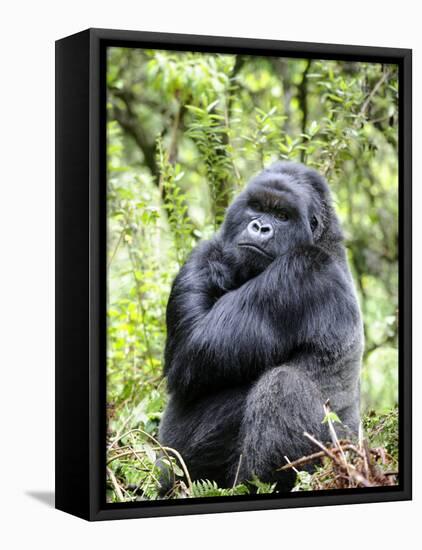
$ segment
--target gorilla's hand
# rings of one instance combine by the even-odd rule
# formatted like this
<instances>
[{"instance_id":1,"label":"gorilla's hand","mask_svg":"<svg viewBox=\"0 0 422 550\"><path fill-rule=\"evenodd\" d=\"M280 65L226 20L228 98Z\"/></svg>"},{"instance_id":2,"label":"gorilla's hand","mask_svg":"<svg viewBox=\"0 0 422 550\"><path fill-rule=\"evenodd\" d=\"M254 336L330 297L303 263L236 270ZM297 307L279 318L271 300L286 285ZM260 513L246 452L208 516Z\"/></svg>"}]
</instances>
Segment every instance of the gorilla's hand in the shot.
<instances>
[{"instance_id":1,"label":"gorilla's hand","mask_svg":"<svg viewBox=\"0 0 422 550\"><path fill-rule=\"evenodd\" d=\"M206 290L210 297L219 298L226 293L238 286L235 281L235 274L230 259L226 255L220 243L216 240L212 240L202 243L195 253L195 261L197 265L202 266L201 273L203 282L206 282Z\"/></svg>"},{"instance_id":2,"label":"gorilla's hand","mask_svg":"<svg viewBox=\"0 0 422 550\"><path fill-rule=\"evenodd\" d=\"M228 265L222 262L223 261L209 261L209 270L210 280L212 284L215 288L217 296L220 296L234 288L234 282L232 274L230 269Z\"/></svg>"}]
</instances>

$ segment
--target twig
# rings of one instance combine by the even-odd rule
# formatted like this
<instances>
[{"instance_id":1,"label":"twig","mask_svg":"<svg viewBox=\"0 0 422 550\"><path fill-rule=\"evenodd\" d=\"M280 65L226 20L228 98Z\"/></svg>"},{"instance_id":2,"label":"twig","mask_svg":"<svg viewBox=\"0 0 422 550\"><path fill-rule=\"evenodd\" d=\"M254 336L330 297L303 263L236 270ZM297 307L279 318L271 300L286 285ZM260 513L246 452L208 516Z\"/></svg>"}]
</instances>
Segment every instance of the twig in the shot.
<instances>
[{"instance_id":1,"label":"twig","mask_svg":"<svg viewBox=\"0 0 422 550\"><path fill-rule=\"evenodd\" d=\"M290 464L292 468L296 473L297 475L299 472L295 466L293 465L292 464L288 457L285 455L284 454L284 458L288 464Z\"/></svg>"},{"instance_id":2,"label":"twig","mask_svg":"<svg viewBox=\"0 0 422 550\"><path fill-rule=\"evenodd\" d=\"M301 126L302 134L305 134L307 125L308 117L308 102L307 85L308 81L307 79L309 71L311 67L312 60L308 59L304 70L302 74L302 78L300 83L298 86L298 99L301 106L302 114L302 122ZM301 162L304 162L305 158L305 149L301 149L300 154ZM302 137L302 143L305 141Z\"/></svg>"},{"instance_id":3,"label":"twig","mask_svg":"<svg viewBox=\"0 0 422 550\"><path fill-rule=\"evenodd\" d=\"M363 452L360 451L355 445L348 443L346 443L342 442L341 445L342 450L348 450L352 451L361 458L365 457L364 456Z\"/></svg>"},{"instance_id":4,"label":"twig","mask_svg":"<svg viewBox=\"0 0 422 550\"><path fill-rule=\"evenodd\" d=\"M129 414L124 421L119 432L115 438L110 444L108 448L109 451L114 445L118 443L118 442L122 437L122 433L131 419L132 419L134 412L133 412Z\"/></svg>"},{"instance_id":5,"label":"twig","mask_svg":"<svg viewBox=\"0 0 422 550\"><path fill-rule=\"evenodd\" d=\"M304 432L305 437L309 439L316 445L323 450L326 455L341 469L346 472L349 476L349 478L353 478L357 483L360 483L366 487L370 487L373 485L359 473L355 469L351 464L348 469L335 455L320 442L308 433Z\"/></svg>"},{"instance_id":6,"label":"twig","mask_svg":"<svg viewBox=\"0 0 422 550\"><path fill-rule=\"evenodd\" d=\"M371 101L381 86L390 75L390 70L388 70L384 72L382 76L375 85L374 87L364 102L359 112L358 117L363 116L365 115Z\"/></svg>"},{"instance_id":7,"label":"twig","mask_svg":"<svg viewBox=\"0 0 422 550\"><path fill-rule=\"evenodd\" d=\"M172 466L171 460L169 454L168 456L167 448L162 446L157 439L143 430L139 428L133 429L121 435L117 441L122 439L133 433L139 433L151 439L155 444L158 447L162 450L164 455L165 455L169 462L170 466ZM173 484L174 484L176 477L173 466L172 468ZM116 441L114 441L109 449L114 445ZM178 453L173 450L174 454ZM118 458L122 455L120 455L115 458Z\"/></svg>"},{"instance_id":8,"label":"twig","mask_svg":"<svg viewBox=\"0 0 422 550\"><path fill-rule=\"evenodd\" d=\"M188 484L188 488L192 491L193 487L191 479L186 465L182 457L179 452L172 448L168 447L161 447L162 449L167 451L173 453L179 461L180 464L183 470Z\"/></svg>"},{"instance_id":9,"label":"twig","mask_svg":"<svg viewBox=\"0 0 422 550\"><path fill-rule=\"evenodd\" d=\"M307 432L304 432L304 436L306 437L323 451L331 460L337 464L340 464L337 458L331 451L315 438Z\"/></svg>"},{"instance_id":10,"label":"twig","mask_svg":"<svg viewBox=\"0 0 422 550\"><path fill-rule=\"evenodd\" d=\"M340 450L346 470L348 471L348 465L346 457L342 448L339 441L332 422L330 415L331 409L329 399L323 405L325 415L328 423L330 433L334 446Z\"/></svg>"},{"instance_id":11,"label":"twig","mask_svg":"<svg viewBox=\"0 0 422 550\"><path fill-rule=\"evenodd\" d=\"M120 453L116 454L113 456L107 459L107 464L109 464L116 460L123 458L127 456L131 456L135 455L136 456L135 452L133 448L130 449L130 450Z\"/></svg>"},{"instance_id":12,"label":"twig","mask_svg":"<svg viewBox=\"0 0 422 550\"><path fill-rule=\"evenodd\" d=\"M109 270L113 261L115 257L119 247L121 243L125 232L125 228L123 228L121 232L111 255L108 261L107 266L107 270Z\"/></svg>"},{"instance_id":13,"label":"twig","mask_svg":"<svg viewBox=\"0 0 422 550\"><path fill-rule=\"evenodd\" d=\"M127 432L122 433L121 434L122 430L120 430L120 433L118 433L109 445L108 450L110 450L122 439L126 437L131 434L133 430L125 431ZM127 425L127 421L132 417L133 413L131 413L127 418L123 424L123 428Z\"/></svg>"},{"instance_id":14,"label":"twig","mask_svg":"<svg viewBox=\"0 0 422 550\"><path fill-rule=\"evenodd\" d=\"M178 138L178 134L180 126L182 120L186 109L183 103L179 102L176 114L174 118L173 126L171 132L171 138L168 153L169 163L174 165L177 159L178 141L177 143Z\"/></svg>"},{"instance_id":15,"label":"twig","mask_svg":"<svg viewBox=\"0 0 422 550\"><path fill-rule=\"evenodd\" d=\"M286 456L284 457L288 463L280 467L275 471L282 471L287 470L293 467L301 466L302 465L324 457L326 454L323 450L315 453L302 457L294 461L290 461ZM349 443L342 443L341 446L343 450L348 450L352 451L360 457L363 458L364 455L353 445ZM340 452L340 449L334 448L336 449L332 449L333 452Z\"/></svg>"},{"instance_id":16,"label":"twig","mask_svg":"<svg viewBox=\"0 0 422 550\"><path fill-rule=\"evenodd\" d=\"M235 476L232 488L233 488L236 486L239 474L242 461L242 454L240 454L239 457L238 465L237 467Z\"/></svg>"},{"instance_id":17,"label":"twig","mask_svg":"<svg viewBox=\"0 0 422 550\"><path fill-rule=\"evenodd\" d=\"M304 457L303 457L291 462L286 456L284 457L288 463L277 469L276 471L282 471L287 470L291 468L295 468L304 464L306 464L312 461L325 456L325 452L324 451L320 451Z\"/></svg>"},{"instance_id":18,"label":"twig","mask_svg":"<svg viewBox=\"0 0 422 550\"><path fill-rule=\"evenodd\" d=\"M374 475L374 469L372 463L371 464L370 454L367 441L363 439L362 443L363 455L363 461L365 473L368 478L368 474Z\"/></svg>"},{"instance_id":19,"label":"twig","mask_svg":"<svg viewBox=\"0 0 422 550\"><path fill-rule=\"evenodd\" d=\"M362 421L360 421L358 431L358 437L359 447L362 452L363 449L363 428Z\"/></svg>"},{"instance_id":20,"label":"twig","mask_svg":"<svg viewBox=\"0 0 422 550\"><path fill-rule=\"evenodd\" d=\"M124 502L124 497L120 486L113 471L112 472L111 468L107 468L107 472L114 489L119 501Z\"/></svg>"}]
</instances>

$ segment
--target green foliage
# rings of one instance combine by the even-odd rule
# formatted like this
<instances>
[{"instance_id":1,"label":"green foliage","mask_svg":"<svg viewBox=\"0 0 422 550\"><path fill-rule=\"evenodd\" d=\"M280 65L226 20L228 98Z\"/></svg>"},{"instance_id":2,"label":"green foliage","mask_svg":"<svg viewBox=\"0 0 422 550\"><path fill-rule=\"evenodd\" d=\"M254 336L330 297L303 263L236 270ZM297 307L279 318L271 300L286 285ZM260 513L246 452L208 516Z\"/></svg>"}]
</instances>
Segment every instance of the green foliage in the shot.
<instances>
[{"instance_id":1,"label":"green foliage","mask_svg":"<svg viewBox=\"0 0 422 550\"><path fill-rule=\"evenodd\" d=\"M185 193L180 189L179 182L183 178L184 174L179 163L171 163L167 152L163 150L163 146L161 138L157 138L158 164L160 174L160 179L159 186L162 190L163 198L163 205L167 215L167 219L173 238L175 258L179 266L183 265L187 255L191 250L194 244L193 236L194 228L193 224L189 218L187 200Z\"/></svg>"},{"instance_id":2,"label":"green foliage","mask_svg":"<svg viewBox=\"0 0 422 550\"><path fill-rule=\"evenodd\" d=\"M398 463L398 447L399 443L398 436L398 425L399 413L397 407L383 414L377 414L374 410L370 410L364 417L363 425L364 429L373 445L384 448L392 457Z\"/></svg>"},{"instance_id":3,"label":"green foliage","mask_svg":"<svg viewBox=\"0 0 422 550\"><path fill-rule=\"evenodd\" d=\"M192 485L191 497L196 497L230 496L241 495L245 495L253 493L256 494L264 494L273 493L275 490L275 484L265 483L256 478L250 481L250 487L244 484L238 484L230 488L220 488L215 481L203 480L194 481Z\"/></svg>"},{"instance_id":4,"label":"green foliage","mask_svg":"<svg viewBox=\"0 0 422 550\"><path fill-rule=\"evenodd\" d=\"M242 495L249 494L249 490L247 486L243 484L237 485L230 489L220 488L215 481L203 480L199 480L192 483L192 490L191 497L204 497L227 496Z\"/></svg>"},{"instance_id":5,"label":"green foliage","mask_svg":"<svg viewBox=\"0 0 422 550\"><path fill-rule=\"evenodd\" d=\"M322 421L323 424L331 422L332 423L341 423L341 421L337 414L333 411L332 411L327 412L327 413Z\"/></svg>"},{"instance_id":6,"label":"green foliage","mask_svg":"<svg viewBox=\"0 0 422 550\"><path fill-rule=\"evenodd\" d=\"M289 136L286 133L285 138L288 145L281 139L280 132L280 127L286 117L281 116L278 112L277 106L274 106L266 112L258 107L254 109L253 125L249 128L249 134L243 135L243 139L251 146L248 149L252 148L258 158L260 168L264 168L278 157L274 156L274 151L280 150L279 158L289 158L283 153L292 153L295 145Z\"/></svg>"},{"instance_id":7,"label":"green foliage","mask_svg":"<svg viewBox=\"0 0 422 550\"><path fill-rule=\"evenodd\" d=\"M206 174L209 185L212 210L211 214L215 231L223 220L230 192L231 170L231 162L225 147L228 140L228 131L224 114L218 107L219 99L204 108L197 107L193 105L186 105L193 118L189 125L186 135L194 140L206 169Z\"/></svg>"},{"instance_id":8,"label":"green foliage","mask_svg":"<svg viewBox=\"0 0 422 550\"><path fill-rule=\"evenodd\" d=\"M109 462L108 497L111 501L158 497L156 458L160 452L154 440L167 397L162 371L166 332L165 311L172 280L196 243L217 231L230 200L259 169L280 158L304 162L322 172L328 179L345 233L345 242L363 314L366 343L361 383L363 411L377 410L372 422L397 435L396 424L381 420L380 413L390 410L397 402L398 353L397 348L398 269L397 187L398 177L397 132L398 66L362 63L127 49L116 47L108 49L107 88L107 202L108 220L107 387L109 445L120 435L131 434L110 446L109 457L125 452L129 453ZM168 456L177 484L173 497L246 490L242 488L220 489L212 480L187 484L179 458ZM271 486L255 486L257 492L271 492Z\"/></svg>"},{"instance_id":9,"label":"green foliage","mask_svg":"<svg viewBox=\"0 0 422 550\"><path fill-rule=\"evenodd\" d=\"M256 494L266 494L275 492L275 488L276 484L274 483L267 483L263 482L256 477L253 478L253 479L249 481L250 484L255 487L255 490Z\"/></svg>"},{"instance_id":10,"label":"green foliage","mask_svg":"<svg viewBox=\"0 0 422 550\"><path fill-rule=\"evenodd\" d=\"M301 470L297 472L295 485L292 492L307 491L313 490L313 475L305 470ZM315 473L320 474L322 468L317 468Z\"/></svg>"}]
</instances>

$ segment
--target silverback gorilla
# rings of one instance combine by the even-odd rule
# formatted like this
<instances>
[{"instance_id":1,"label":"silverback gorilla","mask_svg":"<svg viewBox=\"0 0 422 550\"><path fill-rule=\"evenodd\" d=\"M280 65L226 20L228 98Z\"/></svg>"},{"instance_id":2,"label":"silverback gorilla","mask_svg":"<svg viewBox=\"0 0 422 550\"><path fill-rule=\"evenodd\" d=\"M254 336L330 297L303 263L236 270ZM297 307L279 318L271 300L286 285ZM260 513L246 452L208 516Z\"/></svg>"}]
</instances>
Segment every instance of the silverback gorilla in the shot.
<instances>
[{"instance_id":1,"label":"silverback gorilla","mask_svg":"<svg viewBox=\"0 0 422 550\"><path fill-rule=\"evenodd\" d=\"M359 422L359 377L363 340L361 316L342 240L342 232L331 202L330 192L326 182L317 172L302 165L288 162L277 162L253 178L228 209L221 230L212 239L197 246L175 279L167 306L167 340L165 352L165 370L170 398L160 426L159 439L162 444L177 449L182 455L193 479L212 479L221 486L232 487L234 480L246 482L256 476L263 481L276 482L279 491L289 491L293 486L295 474L277 471L288 459L293 460L316 450L302 432L306 431L323 441L328 440L327 425L323 423L323 404L327 399L342 421L353 432L357 433Z\"/></svg>"}]
</instances>

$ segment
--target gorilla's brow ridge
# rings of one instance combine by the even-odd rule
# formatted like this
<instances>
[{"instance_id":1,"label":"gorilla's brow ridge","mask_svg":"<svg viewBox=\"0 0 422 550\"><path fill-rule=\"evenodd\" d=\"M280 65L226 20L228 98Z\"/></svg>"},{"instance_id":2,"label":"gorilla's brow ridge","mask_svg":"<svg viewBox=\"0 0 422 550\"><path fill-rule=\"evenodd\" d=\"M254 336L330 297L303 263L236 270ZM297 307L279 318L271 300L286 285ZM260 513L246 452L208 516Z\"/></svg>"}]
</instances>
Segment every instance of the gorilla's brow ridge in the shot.
<instances>
[{"instance_id":1,"label":"gorilla's brow ridge","mask_svg":"<svg viewBox=\"0 0 422 550\"><path fill-rule=\"evenodd\" d=\"M278 179L276 187L271 180L260 183L256 182L256 184L249 189L248 198L249 201L256 200L261 203L264 208L278 208L287 206L292 207L296 207L304 201L308 202L303 195L305 193L299 193L291 187L288 182L282 182Z\"/></svg>"}]
</instances>

